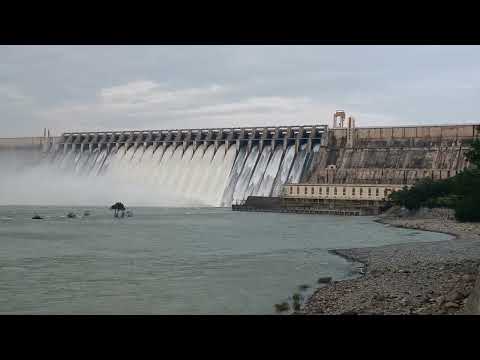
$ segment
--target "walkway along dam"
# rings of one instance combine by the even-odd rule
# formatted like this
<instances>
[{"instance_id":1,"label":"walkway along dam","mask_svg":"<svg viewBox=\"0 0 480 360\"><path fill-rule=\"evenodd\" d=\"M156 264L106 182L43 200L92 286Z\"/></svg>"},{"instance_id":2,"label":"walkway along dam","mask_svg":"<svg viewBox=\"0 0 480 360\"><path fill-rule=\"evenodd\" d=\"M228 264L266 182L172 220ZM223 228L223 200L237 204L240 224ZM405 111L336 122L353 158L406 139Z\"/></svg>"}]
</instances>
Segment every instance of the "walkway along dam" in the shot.
<instances>
[{"instance_id":1,"label":"walkway along dam","mask_svg":"<svg viewBox=\"0 0 480 360\"><path fill-rule=\"evenodd\" d=\"M124 192L132 188L148 193L154 205L163 205L162 199L166 196L179 200L182 205L225 206L242 202L249 197L279 197L293 184L344 184L349 190L356 185L376 185L396 187L411 184L425 177L436 179L450 177L469 165L463 156L471 141L479 135L480 125L475 124L453 125L381 127L355 127L352 117L344 127L344 115L339 125L334 121L333 126L321 125L158 130L87 132L67 132L58 137L45 136L38 138L0 139L0 153L35 153L39 159L34 166L48 169L47 173L69 174L77 180L107 179L112 184L122 183Z\"/></svg>"}]
</instances>

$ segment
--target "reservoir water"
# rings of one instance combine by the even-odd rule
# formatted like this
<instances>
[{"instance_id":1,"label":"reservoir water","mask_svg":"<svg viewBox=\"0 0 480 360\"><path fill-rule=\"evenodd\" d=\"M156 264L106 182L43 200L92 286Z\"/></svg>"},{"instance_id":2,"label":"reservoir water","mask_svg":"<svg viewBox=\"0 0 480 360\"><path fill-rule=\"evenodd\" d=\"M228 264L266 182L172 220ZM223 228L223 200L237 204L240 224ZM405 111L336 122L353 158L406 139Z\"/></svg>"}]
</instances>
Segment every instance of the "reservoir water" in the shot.
<instances>
[{"instance_id":1,"label":"reservoir water","mask_svg":"<svg viewBox=\"0 0 480 360\"><path fill-rule=\"evenodd\" d=\"M393 243L443 240L450 239L448 235L389 227L373 222L371 217L344 217L263 213L245 213L233 212L228 208L133 208L134 217L120 219L114 218L108 209L96 207L86 208L56 207L0 206L0 313L41 314L45 313L66 314L274 314L274 304L287 300L303 283L315 287L316 281L320 276L332 276L335 281L350 276L351 265L341 258L328 253L327 249L384 245ZM72 210L78 214L77 218L66 218L66 214ZM35 212L43 216L45 220L31 220ZM91 216L82 217L83 211L91 210Z\"/></svg>"}]
</instances>

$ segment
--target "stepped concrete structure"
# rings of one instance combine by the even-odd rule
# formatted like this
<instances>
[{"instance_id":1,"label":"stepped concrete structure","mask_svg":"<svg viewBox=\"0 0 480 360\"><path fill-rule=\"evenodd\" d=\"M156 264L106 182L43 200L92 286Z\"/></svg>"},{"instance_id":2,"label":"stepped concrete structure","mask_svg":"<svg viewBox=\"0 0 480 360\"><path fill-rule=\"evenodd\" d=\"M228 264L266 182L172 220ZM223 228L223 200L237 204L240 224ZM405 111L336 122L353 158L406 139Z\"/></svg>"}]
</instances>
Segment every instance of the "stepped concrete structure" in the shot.
<instances>
[{"instance_id":1,"label":"stepped concrete structure","mask_svg":"<svg viewBox=\"0 0 480 360\"><path fill-rule=\"evenodd\" d=\"M325 142L327 146L322 146L319 152L313 154L309 170L304 173L301 180L302 183L345 184L413 184L423 178L441 179L453 176L470 165L465 158L465 152L469 150L470 143L480 135L480 124L466 124L464 125L405 126L392 127L334 128L328 129L328 138Z\"/></svg>"}]
</instances>

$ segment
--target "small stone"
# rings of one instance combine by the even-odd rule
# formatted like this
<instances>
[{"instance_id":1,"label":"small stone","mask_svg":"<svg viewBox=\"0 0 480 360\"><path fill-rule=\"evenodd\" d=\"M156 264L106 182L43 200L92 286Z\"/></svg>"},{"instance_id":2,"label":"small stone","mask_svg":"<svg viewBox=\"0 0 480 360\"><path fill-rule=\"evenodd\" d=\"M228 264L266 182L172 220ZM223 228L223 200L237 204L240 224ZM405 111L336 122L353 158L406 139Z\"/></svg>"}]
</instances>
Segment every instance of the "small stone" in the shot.
<instances>
[{"instance_id":1,"label":"small stone","mask_svg":"<svg viewBox=\"0 0 480 360\"><path fill-rule=\"evenodd\" d=\"M462 278L463 280L468 282L472 282L476 280L476 277L474 275L466 274L462 276Z\"/></svg>"},{"instance_id":2,"label":"small stone","mask_svg":"<svg viewBox=\"0 0 480 360\"><path fill-rule=\"evenodd\" d=\"M452 302L448 302L446 303L445 303L444 307L448 309L451 308L459 308L459 305L456 303Z\"/></svg>"},{"instance_id":3,"label":"small stone","mask_svg":"<svg viewBox=\"0 0 480 360\"><path fill-rule=\"evenodd\" d=\"M445 297L444 296L440 296L436 298L435 301L438 305L442 305L445 301Z\"/></svg>"},{"instance_id":4,"label":"small stone","mask_svg":"<svg viewBox=\"0 0 480 360\"><path fill-rule=\"evenodd\" d=\"M464 298L464 297L461 293L457 291L454 291L450 293L446 296L446 300L449 302L452 302L460 300Z\"/></svg>"},{"instance_id":5,"label":"small stone","mask_svg":"<svg viewBox=\"0 0 480 360\"><path fill-rule=\"evenodd\" d=\"M373 300L379 301L383 301L385 300L385 296L381 294L376 294L373 296Z\"/></svg>"}]
</instances>

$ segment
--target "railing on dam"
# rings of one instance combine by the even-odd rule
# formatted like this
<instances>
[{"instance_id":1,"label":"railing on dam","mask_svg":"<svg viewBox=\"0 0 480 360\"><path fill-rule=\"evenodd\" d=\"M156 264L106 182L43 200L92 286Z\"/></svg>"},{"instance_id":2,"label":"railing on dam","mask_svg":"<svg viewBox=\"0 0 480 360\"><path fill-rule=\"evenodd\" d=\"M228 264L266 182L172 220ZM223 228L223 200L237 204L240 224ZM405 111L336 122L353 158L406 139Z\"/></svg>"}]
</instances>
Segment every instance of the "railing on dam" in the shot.
<instances>
[{"instance_id":1,"label":"railing on dam","mask_svg":"<svg viewBox=\"0 0 480 360\"><path fill-rule=\"evenodd\" d=\"M72 149L87 150L91 151L96 148L100 149L124 146L125 149L138 145L151 146L182 146L186 148L193 145L195 149L202 144L206 146L213 145L216 149L222 145L226 145L227 150L232 144L238 147L247 146L249 150L253 145L259 146L260 152L265 145L271 145L272 149L279 144L285 148L290 145L295 145L297 152L301 145L305 144L307 152L311 150L313 145L322 142L326 145L328 127L324 125L304 125L300 126L253 127L217 128L195 129L153 130L127 131L79 132L67 132L62 135L56 145L65 151Z\"/></svg>"}]
</instances>

